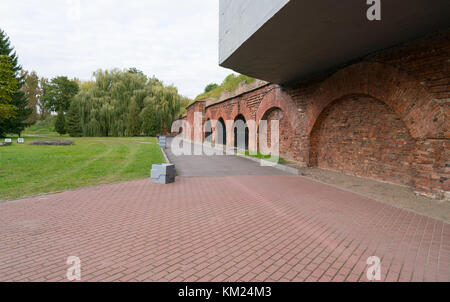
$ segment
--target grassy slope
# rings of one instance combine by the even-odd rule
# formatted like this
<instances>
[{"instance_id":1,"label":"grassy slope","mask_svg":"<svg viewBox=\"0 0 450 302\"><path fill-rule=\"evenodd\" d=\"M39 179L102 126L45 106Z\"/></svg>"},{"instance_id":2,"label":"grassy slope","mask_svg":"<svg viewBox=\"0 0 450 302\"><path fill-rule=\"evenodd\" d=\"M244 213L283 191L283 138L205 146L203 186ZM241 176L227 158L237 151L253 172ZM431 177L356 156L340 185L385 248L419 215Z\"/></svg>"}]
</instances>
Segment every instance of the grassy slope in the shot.
<instances>
[{"instance_id":1,"label":"grassy slope","mask_svg":"<svg viewBox=\"0 0 450 302\"><path fill-rule=\"evenodd\" d=\"M24 130L23 134L51 134L55 133L55 129L54 127L56 119L56 115L52 117L45 119L47 120L40 121Z\"/></svg>"},{"instance_id":2,"label":"grassy slope","mask_svg":"<svg viewBox=\"0 0 450 302\"><path fill-rule=\"evenodd\" d=\"M149 177L152 164L164 162L164 158L154 138L71 138L76 144L72 146L29 146L28 142L38 139L49 139L49 137L25 137L25 144L14 144L8 147L0 147L0 200L4 200L39 194L121 181ZM52 139L58 139L58 136L53 136Z\"/></svg>"},{"instance_id":3,"label":"grassy slope","mask_svg":"<svg viewBox=\"0 0 450 302\"><path fill-rule=\"evenodd\" d=\"M246 84L250 84L255 81L255 79L244 75L234 76L236 75L229 75L220 86L214 89L207 93L204 93L196 97L195 101L196 101L209 98L216 98L220 97L223 91L226 90L230 92L233 92L238 86L241 82L245 82Z\"/></svg>"}]
</instances>

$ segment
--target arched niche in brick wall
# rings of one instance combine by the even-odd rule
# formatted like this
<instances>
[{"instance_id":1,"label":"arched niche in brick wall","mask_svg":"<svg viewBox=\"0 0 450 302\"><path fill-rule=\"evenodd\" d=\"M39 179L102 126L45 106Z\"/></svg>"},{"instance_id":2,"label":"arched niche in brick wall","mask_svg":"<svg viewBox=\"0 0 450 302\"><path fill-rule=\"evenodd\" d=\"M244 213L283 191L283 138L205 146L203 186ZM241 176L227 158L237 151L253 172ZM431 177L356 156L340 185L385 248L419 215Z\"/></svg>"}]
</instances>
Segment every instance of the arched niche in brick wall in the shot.
<instances>
[{"instance_id":1,"label":"arched niche in brick wall","mask_svg":"<svg viewBox=\"0 0 450 302\"><path fill-rule=\"evenodd\" d=\"M290 96L279 87L272 90L264 96L260 104L256 113L256 119L257 125L262 120L266 113L274 108L278 108L282 110L284 115L286 115L292 126L292 129L294 129L298 126L299 122L299 118L297 112L297 107Z\"/></svg>"},{"instance_id":2,"label":"arched niche in brick wall","mask_svg":"<svg viewBox=\"0 0 450 302\"><path fill-rule=\"evenodd\" d=\"M410 135L409 131L399 116L383 102L372 97L364 95L349 95L330 103L322 112L316 122L310 136L310 147L309 166L317 167L365 177L407 185L413 185L414 166L413 165L416 140Z\"/></svg>"},{"instance_id":3,"label":"arched niche in brick wall","mask_svg":"<svg viewBox=\"0 0 450 302\"><path fill-rule=\"evenodd\" d=\"M260 123L263 119L268 122L267 128L268 132L263 138L267 139L267 146L271 145L271 130L270 122L273 120L277 120L280 122L279 127L279 141L280 155L288 159L295 160L299 160L299 138L296 134L300 123L297 106L289 95L280 87L276 87L265 95L260 104L256 113L256 121L258 129L258 137L256 143L259 151L260 143L260 135L259 130Z\"/></svg>"},{"instance_id":4,"label":"arched niche in brick wall","mask_svg":"<svg viewBox=\"0 0 450 302\"><path fill-rule=\"evenodd\" d=\"M240 114L235 118L234 122L232 130L233 130L233 141L234 147L239 149L240 150L249 150L249 138L250 134L249 127L245 118L244 115Z\"/></svg>"},{"instance_id":5,"label":"arched niche in brick wall","mask_svg":"<svg viewBox=\"0 0 450 302\"><path fill-rule=\"evenodd\" d=\"M227 146L227 127L225 123L225 120L221 117L220 116L216 123L216 128L215 126L214 133L215 143L218 144Z\"/></svg>"},{"instance_id":6,"label":"arched niche in brick wall","mask_svg":"<svg viewBox=\"0 0 450 302\"><path fill-rule=\"evenodd\" d=\"M226 111L223 107L215 108L211 107L207 107L206 109L205 118L206 120L210 119L212 121L212 125L214 129L215 128L218 120L221 118L225 121L229 119L229 117ZM221 105L217 105L215 106L219 106Z\"/></svg>"},{"instance_id":7,"label":"arched niche in brick wall","mask_svg":"<svg viewBox=\"0 0 450 302\"><path fill-rule=\"evenodd\" d=\"M226 122L227 132L227 142L228 146L235 147L235 123L238 118L241 117L247 122L254 120L254 118L251 112L247 106L246 102L239 99L232 104L231 111L228 107L228 119L224 122ZM254 129L250 129L248 134L249 148L252 150L254 150L256 138L254 133Z\"/></svg>"},{"instance_id":8,"label":"arched niche in brick wall","mask_svg":"<svg viewBox=\"0 0 450 302\"><path fill-rule=\"evenodd\" d=\"M267 123L265 127L266 130L264 132L261 123L258 123L257 128L257 143L256 141L257 150L264 154L272 147L272 121L279 121L278 129L279 128L278 134L279 138L278 144L281 140L284 143L283 139L289 131L291 135L288 135L288 139L293 137L292 132L291 126L287 120L286 116L281 108L277 107L270 107L265 113L262 117L260 121L266 121ZM265 144L261 145L261 140L265 140ZM268 147L268 150L263 150Z\"/></svg>"},{"instance_id":9,"label":"arched niche in brick wall","mask_svg":"<svg viewBox=\"0 0 450 302\"><path fill-rule=\"evenodd\" d=\"M205 123L203 129L204 133L204 137L203 135L205 141L208 142L212 143L213 141L213 128L212 121L209 119L207 119Z\"/></svg>"},{"instance_id":10,"label":"arched niche in brick wall","mask_svg":"<svg viewBox=\"0 0 450 302\"><path fill-rule=\"evenodd\" d=\"M311 103L307 108L305 112L305 121L306 133L309 135L322 111L332 102L348 95L353 95L357 94L369 96L382 101L398 114L408 129L412 137L416 139L435 138L439 138L444 136L445 115L439 105L433 101L432 97L419 81L401 70L385 64L368 62L362 62L343 69L339 71L323 82L313 94L311 98Z\"/></svg>"},{"instance_id":11,"label":"arched niche in brick wall","mask_svg":"<svg viewBox=\"0 0 450 302\"><path fill-rule=\"evenodd\" d=\"M229 129L230 125L227 125L227 121L230 120L229 115L224 108L220 105L214 105L217 106L221 106L218 108L210 107L206 108L205 120L210 120L212 128L214 142L226 145L229 135ZM221 123L219 129L219 120ZM232 119L231 124L232 126L233 121ZM219 135L218 130L221 132Z\"/></svg>"}]
</instances>

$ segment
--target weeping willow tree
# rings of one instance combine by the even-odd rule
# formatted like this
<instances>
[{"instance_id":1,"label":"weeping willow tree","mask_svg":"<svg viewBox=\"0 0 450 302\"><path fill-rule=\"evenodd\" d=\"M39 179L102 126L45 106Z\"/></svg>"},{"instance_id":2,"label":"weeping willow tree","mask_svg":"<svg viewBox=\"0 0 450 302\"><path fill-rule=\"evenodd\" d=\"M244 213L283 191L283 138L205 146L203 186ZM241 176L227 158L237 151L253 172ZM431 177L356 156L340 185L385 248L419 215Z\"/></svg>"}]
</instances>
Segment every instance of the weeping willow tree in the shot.
<instances>
[{"instance_id":1,"label":"weeping willow tree","mask_svg":"<svg viewBox=\"0 0 450 302\"><path fill-rule=\"evenodd\" d=\"M114 69L109 71L100 70L94 73L95 81L88 82L81 85L79 92L71 104L71 108L79 117L79 121L83 136L112 136L116 137L146 135L151 136L161 133L170 128L174 118L183 110L187 99L180 96L176 88L172 86L166 86L156 78L147 78L144 74Z\"/></svg>"}]
</instances>

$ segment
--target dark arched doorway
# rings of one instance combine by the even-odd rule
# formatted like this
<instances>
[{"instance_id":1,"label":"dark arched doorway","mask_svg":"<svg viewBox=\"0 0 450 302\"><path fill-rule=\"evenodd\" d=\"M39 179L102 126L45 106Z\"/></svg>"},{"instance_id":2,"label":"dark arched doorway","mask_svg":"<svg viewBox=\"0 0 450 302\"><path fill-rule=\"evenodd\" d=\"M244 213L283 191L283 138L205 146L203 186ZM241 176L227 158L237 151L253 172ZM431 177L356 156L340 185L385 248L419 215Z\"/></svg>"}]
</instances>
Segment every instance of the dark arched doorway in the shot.
<instances>
[{"instance_id":1,"label":"dark arched doorway","mask_svg":"<svg viewBox=\"0 0 450 302\"><path fill-rule=\"evenodd\" d=\"M227 143L226 127L223 118L219 118L219 119L217 123L215 131L216 131L216 142L217 144L226 145Z\"/></svg>"},{"instance_id":2,"label":"dark arched doorway","mask_svg":"<svg viewBox=\"0 0 450 302\"><path fill-rule=\"evenodd\" d=\"M204 126L204 138L205 142L209 142L210 143L212 142L213 134L211 120L207 120Z\"/></svg>"},{"instance_id":3,"label":"dark arched doorway","mask_svg":"<svg viewBox=\"0 0 450 302\"><path fill-rule=\"evenodd\" d=\"M244 150L248 150L249 148L249 129L246 121L243 115L238 115L235 120L234 123L234 147L238 149Z\"/></svg>"}]
</instances>

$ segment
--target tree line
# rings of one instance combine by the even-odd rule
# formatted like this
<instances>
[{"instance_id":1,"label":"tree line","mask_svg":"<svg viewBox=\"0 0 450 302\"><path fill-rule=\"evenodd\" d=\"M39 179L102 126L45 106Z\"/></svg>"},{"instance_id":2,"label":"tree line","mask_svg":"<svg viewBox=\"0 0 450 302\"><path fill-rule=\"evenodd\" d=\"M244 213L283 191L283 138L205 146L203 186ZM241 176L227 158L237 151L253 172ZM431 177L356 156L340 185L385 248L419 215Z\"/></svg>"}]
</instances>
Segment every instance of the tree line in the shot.
<instances>
[{"instance_id":1,"label":"tree line","mask_svg":"<svg viewBox=\"0 0 450 302\"><path fill-rule=\"evenodd\" d=\"M24 128L31 124L30 117L33 111L33 110L29 105L28 99L25 94L23 88L25 84L25 75L21 67L18 63L18 57L10 43L8 36L0 28L0 137L5 137L6 134L11 133L20 135Z\"/></svg>"},{"instance_id":2,"label":"tree line","mask_svg":"<svg viewBox=\"0 0 450 302\"><path fill-rule=\"evenodd\" d=\"M154 77L148 77L136 68L131 68L127 70L98 70L93 74L94 80L85 82L63 76L56 77L52 79L41 78L34 72L24 71L18 63L18 58L10 44L9 39L4 32L0 30L0 138L8 134L16 134L20 135L24 128L36 122L57 114L55 129L59 134L69 133L72 137L83 136L154 136L169 130L175 117L183 113L191 100L179 94L176 87L164 85L163 82Z\"/></svg>"},{"instance_id":3,"label":"tree line","mask_svg":"<svg viewBox=\"0 0 450 302\"><path fill-rule=\"evenodd\" d=\"M67 123L69 134L73 136L137 136L141 135L152 136L169 131L175 117L190 103L190 99L184 97L179 94L177 88L173 86L166 86L155 77L149 78L141 72L134 68L124 71L116 69L110 70L100 70L94 73L94 81L82 83L79 92L74 96L67 113Z\"/></svg>"}]
</instances>

